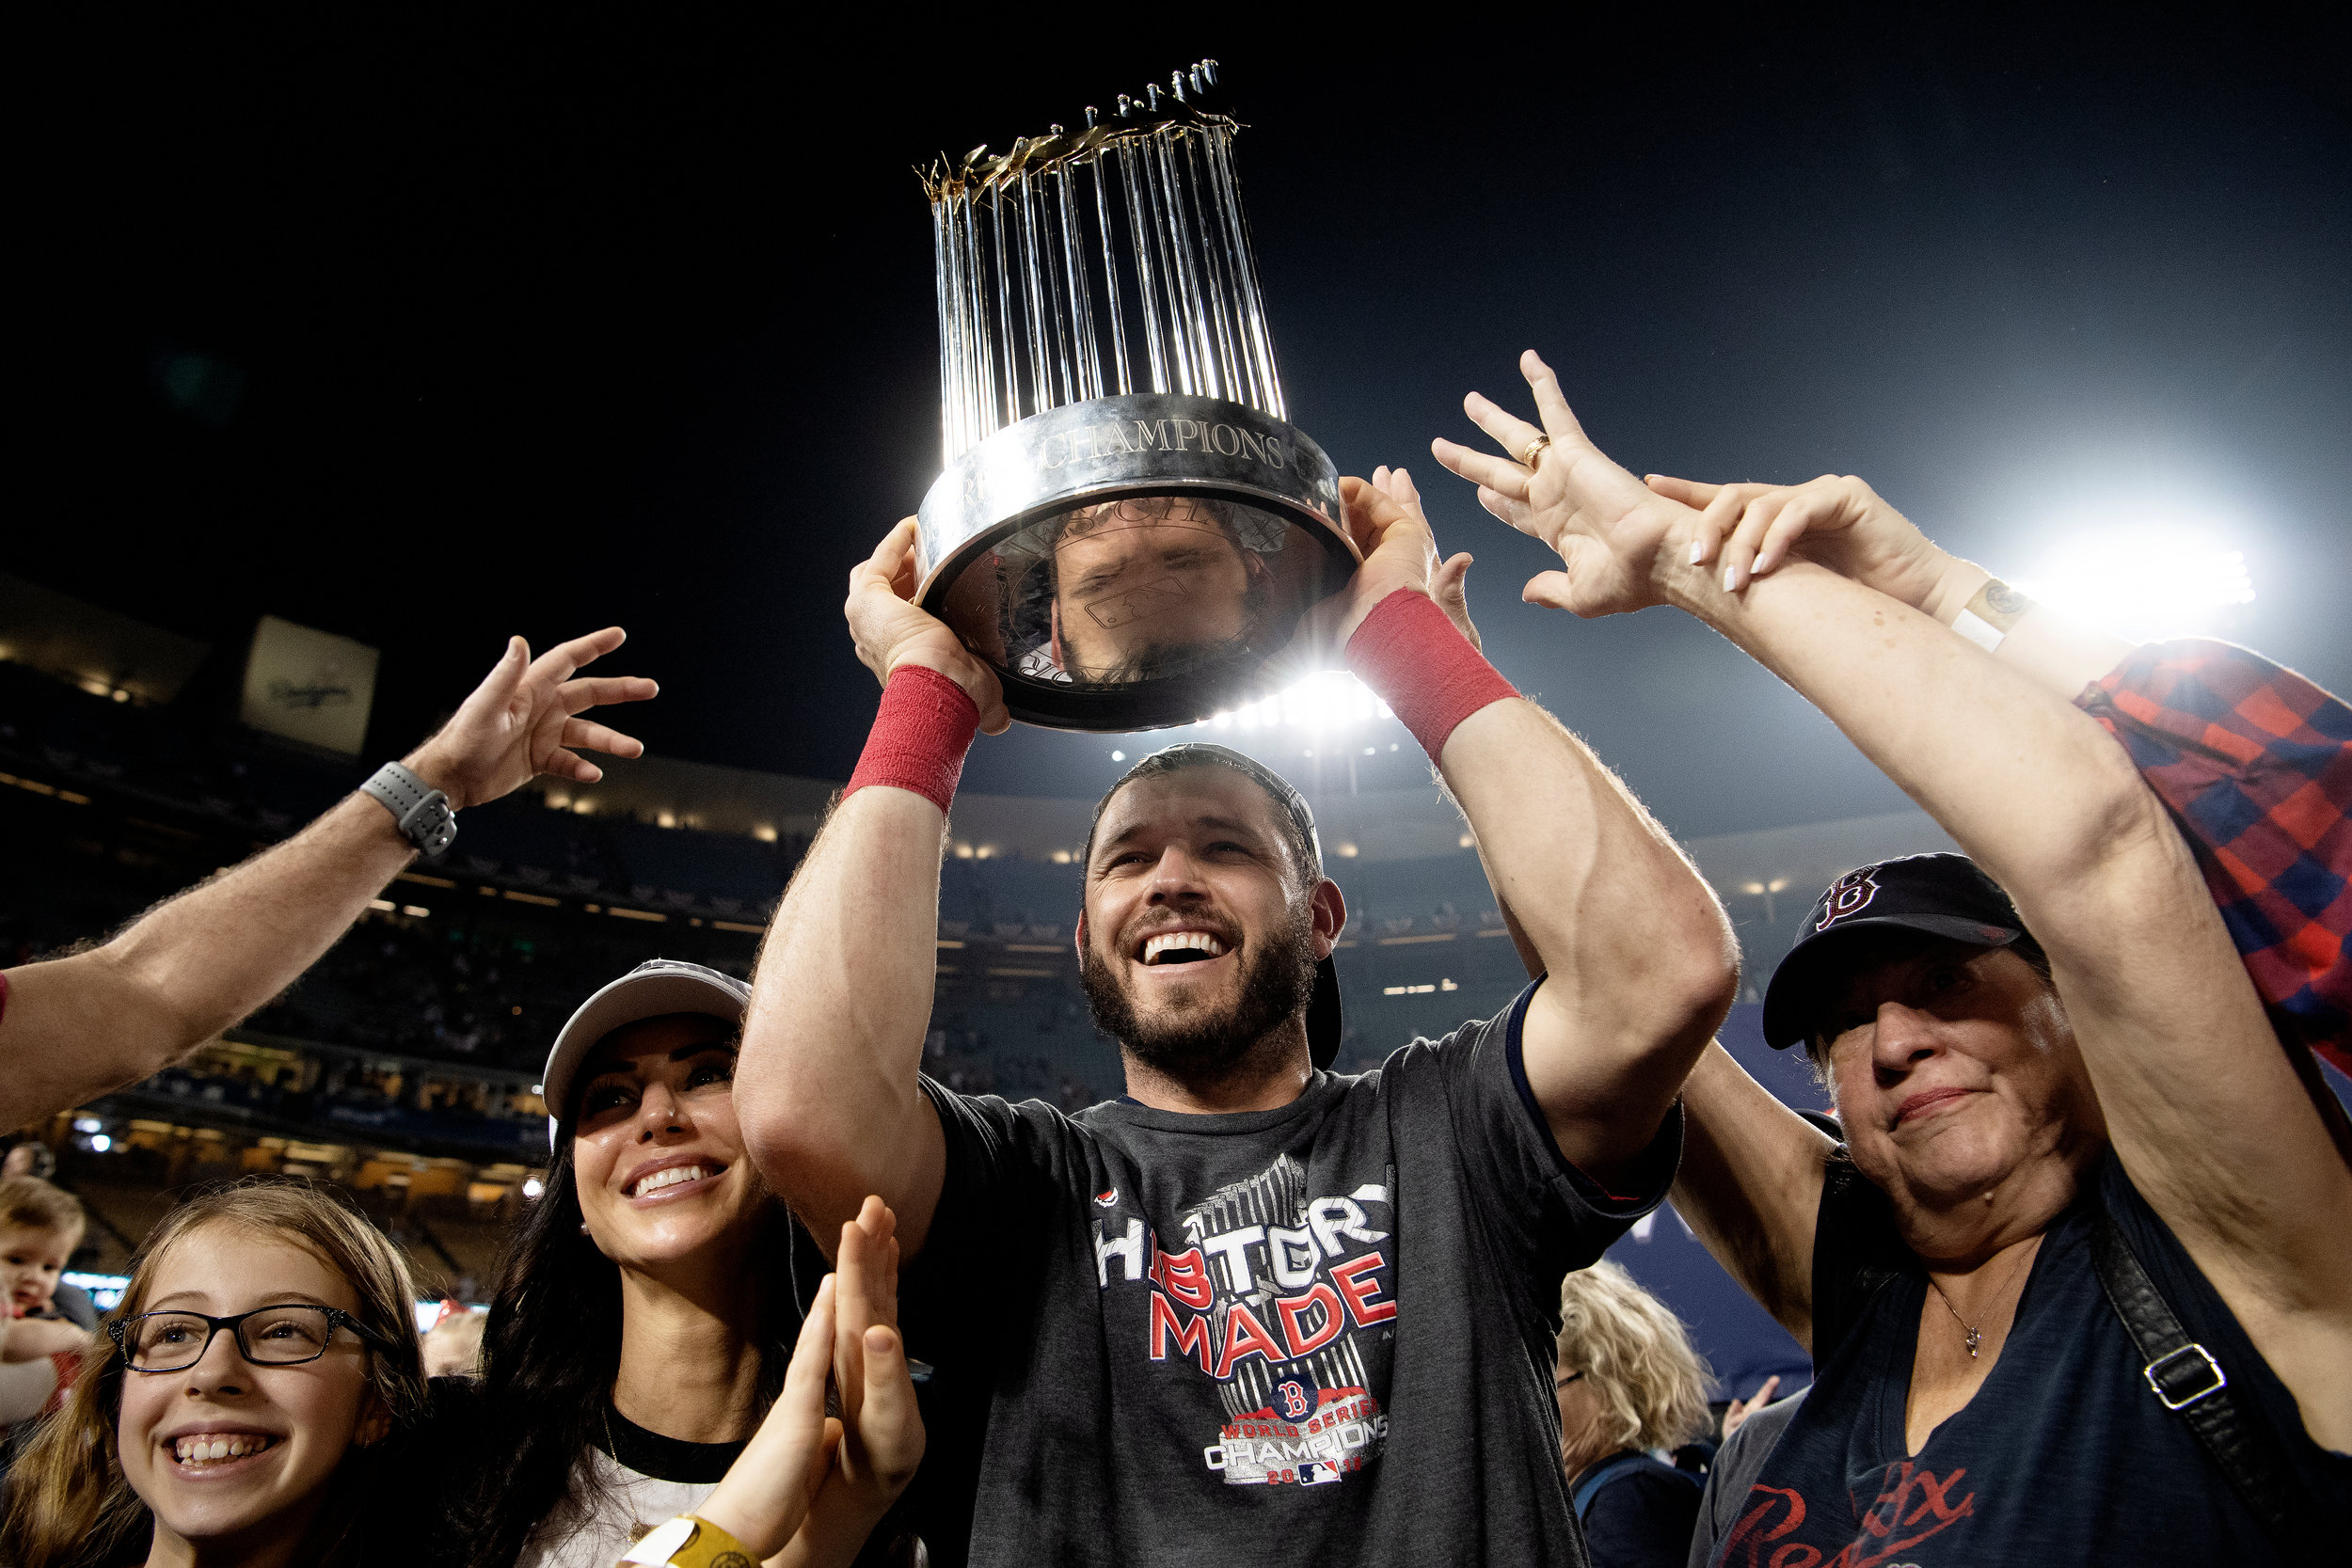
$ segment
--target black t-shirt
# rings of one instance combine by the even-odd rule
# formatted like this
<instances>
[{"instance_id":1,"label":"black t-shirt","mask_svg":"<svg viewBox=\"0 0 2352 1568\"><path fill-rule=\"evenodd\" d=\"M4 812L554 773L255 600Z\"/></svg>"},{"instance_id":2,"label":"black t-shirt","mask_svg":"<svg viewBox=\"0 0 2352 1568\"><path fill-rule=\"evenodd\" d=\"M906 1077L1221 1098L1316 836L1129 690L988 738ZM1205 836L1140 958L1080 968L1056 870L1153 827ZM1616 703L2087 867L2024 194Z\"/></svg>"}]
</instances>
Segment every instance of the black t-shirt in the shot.
<instances>
[{"instance_id":1,"label":"black t-shirt","mask_svg":"<svg viewBox=\"0 0 2352 1568\"><path fill-rule=\"evenodd\" d=\"M1604 1481L1592 1496L1581 1521L1592 1568L1684 1568L1702 1497L1702 1483L1694 1476L1645 1455Z\"/></svg>"},{"instance_id":2,"label":"black t-shirt","mask_svg":"<svg viewBox=\"0 0 2352 1568\"><path fill-rule=\"evenodd\" d=\"M1905 1408L1927 1280L1918 1261L1899 1244L1885 1199L1840 1164L1825 1189L1815 1254L1818 1379L1757 1477L1713 1560L1744 1568L1811 1568L1901 1562L1918 1565L2190 1562L2264 1565L2283 1560L2182 1419L2162 1408L2142 1374L2142 1359L2102 1291L2091 1255L2093 1203L2104 1203L2186 1331L2217 1358L2248 1417L2269 1429L2327 1516L2352 1517L2352 1458L2324 1450L2305 1433L2296 1403L2201 1273L2110 1154L2088 1178L2082 1197L2051 1226L2036 1256L1998 1361L1969 1403L1936 1428L1917 1456L1906 1452ZM1858 1264L1887 1267L1884 1283L1864 1294L1842 1284L1859 1275Z\"/></svg>"},{"instance_id":3,"label":"black t-shirt","mask_svg":"<svg viewBox=\"0 0 2352 1568\"><path fill-rule=\"evenodd\" d=\"M1551 1372L1561 1276L1590 1262L1665 1194L1679 1148L1680 1116L1670 1117L1629 1199L1606 1196L1562 1159L1524 1082L1518 1033L1533 986L1502 1016L1396 1052L1378 1070L1351 1078L1319 1072L1297 1101L1273 1111L1195 1117L1116 1101L1070 1117L1041 1103L963 1097L927 1082L947 1134L941 1206L901 1292L910 1353L937 1364L947 1404L963 1398L979 1432L969 1560L977 1564L1199 1562L1576 1563L1583 1560L1560 1468ZM935 1431L931 1458L950 1467L956 1437Z\"/></svg>"}]
</instances>

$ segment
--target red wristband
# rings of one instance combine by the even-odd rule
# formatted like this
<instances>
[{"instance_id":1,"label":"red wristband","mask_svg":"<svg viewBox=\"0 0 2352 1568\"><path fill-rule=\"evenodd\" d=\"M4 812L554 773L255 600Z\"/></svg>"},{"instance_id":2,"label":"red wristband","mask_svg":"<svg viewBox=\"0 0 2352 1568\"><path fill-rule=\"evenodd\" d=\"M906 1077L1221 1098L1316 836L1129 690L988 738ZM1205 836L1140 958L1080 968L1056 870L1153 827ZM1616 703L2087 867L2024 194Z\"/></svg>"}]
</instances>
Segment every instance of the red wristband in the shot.
<instances>
[{"instance_id":1,"label":"red wristband","mask_svg":"<svg viewBox=\"0 0 2352 1568\"><path fill-rule=\"evenodd\" d=\"M1352 670L1386 703L1436 761L1455 726L1479 709L1519 693L1470 645L1433 599L1408 589L1398 589L1377 603L1350 638L1345 651Z\"/></svg>"},{"instance_id":2,"label":"red wristband","mask_svg":"<svg viewBox=\"0 0 2352 1568\"><path fill-rule=\"evenodd\" d=\"M843 798L869 785L893 785L921 795L946 813L956 791L963 762L977 730L977 705L957 682L927 666L909 664L898 667L889 677L870 736Z\"/></svg>"}]
</instances>

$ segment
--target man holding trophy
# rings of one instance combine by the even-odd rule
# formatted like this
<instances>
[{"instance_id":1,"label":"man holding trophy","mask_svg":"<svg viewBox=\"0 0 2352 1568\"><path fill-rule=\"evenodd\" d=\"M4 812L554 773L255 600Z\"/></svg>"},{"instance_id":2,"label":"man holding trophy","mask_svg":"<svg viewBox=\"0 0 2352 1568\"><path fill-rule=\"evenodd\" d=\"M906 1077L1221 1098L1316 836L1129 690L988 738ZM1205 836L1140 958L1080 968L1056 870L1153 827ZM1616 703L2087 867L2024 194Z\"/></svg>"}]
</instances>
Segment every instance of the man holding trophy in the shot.
<instances>
[{"instance_id":1,"label":"man holding trophy","mask_svg":"<svg viewBox=\"0 0 2352 1568\"><path fill-rule=\"evenodd\" d=\"M1733 998L1736 949L1713 896L1663 832L1576 738L1497 675L1427 594L1436 551L1407 477L1343 484L1359 567L1316 626L1422 741L1472 827L1493 876L1547 973L1499 1017L1399 1050L1378 1071L1347 1078L1325 1070L1339 1031L1327 960L1346 919L1341 890L1323 875L1305 801L1268 769L1218 747L1177 747L1143 762L1097 808L1077 942L1097 1019L1120 1040L1129 1097L1076 1115L951 1093L918 1073L933 986L939 863L946 807L976 728L1005 725L997 677L942 623L911 602L913 526L903 523L854 574L847 611L861 657L886 683L866 755L772 923L746 1026L736 1093L755 1160L818 1236L877 1192L899 1215L910 1349L986 1405L971 1560L1138 1563L1220 1546L1275 1560L1581 1562L1560 1467L1549 1353L1561 1275L1590 1261L1665 1194L1680 1144L1675 1094Z\"/></svg>"},{"instance_id":2,"label":"man holding trophy","mask_svg":"<svg viewBox=\"0 0 2352 1568\"><path fill-rule=\"evenodd\" d=\"M1342 481L1317 444L1288 423L1230 162L1232 131L1207 63L1104 117L930 173L940 290L945 469L921 506L852 573L847 615L861 657L885 686L865 757L771 922L745 1023L735 1098L753 1160L820 1238L878 1193L897 1214L908 1350L933 1365L920 1528L941 1560L1127 1564L1216 1557L1280 1561L1582 1563L1562 1469L1552 1354L1560 1286L1664 1197L1681 1147L1677 1091L1734 997L1737 951L1722 910L1676 846L1579 740L1500 676L1431 594L1459 595L1404 472ZM1085 859L1077 957L1096 1023L1120 1045L1127 1096L1078 1113L953 1093L919 1072L932 995L946 816L974 734L1025 721L1115 732L1187 722L1269 689L1296 649L1353 668L1422 742L1463 812L1541 975L1502 1014L1400 1049L1373 1073L1334 1075L1342 1006L1330 957L1347 920L1302 795L1262 763L1216 745L1172 746L1139 762L1098 804Z\"/></svg>"}]
</instances>

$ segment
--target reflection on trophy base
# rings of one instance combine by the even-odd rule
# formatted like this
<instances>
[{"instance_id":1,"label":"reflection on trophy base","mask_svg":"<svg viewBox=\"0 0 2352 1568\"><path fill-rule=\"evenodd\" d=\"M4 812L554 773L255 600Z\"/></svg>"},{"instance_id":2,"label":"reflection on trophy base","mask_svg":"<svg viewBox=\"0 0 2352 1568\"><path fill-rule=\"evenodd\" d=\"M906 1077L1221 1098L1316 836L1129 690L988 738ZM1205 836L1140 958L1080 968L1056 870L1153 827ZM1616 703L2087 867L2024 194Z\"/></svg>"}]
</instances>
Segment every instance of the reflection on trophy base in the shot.
<instances>
[{"instance_id":1,"label":"reflection on trophy base","mask_svg":"<svg viewBox=\"0 0 2352 1568\"><path fill-rule=\"evenodd\" d=\"M1181 394L1142 394L1095 399L1034 415L993 434L946 469L926 497L919 515L920 602L998 673L1013 718L1051 728L1119 732L1189 723L1268 692L1267 662L1288 645L1305 611L1344 583L1359 560L1344 531L1333 465L1315 443L1279 419L1239 404Z\"/></svg>"}]
</instances>

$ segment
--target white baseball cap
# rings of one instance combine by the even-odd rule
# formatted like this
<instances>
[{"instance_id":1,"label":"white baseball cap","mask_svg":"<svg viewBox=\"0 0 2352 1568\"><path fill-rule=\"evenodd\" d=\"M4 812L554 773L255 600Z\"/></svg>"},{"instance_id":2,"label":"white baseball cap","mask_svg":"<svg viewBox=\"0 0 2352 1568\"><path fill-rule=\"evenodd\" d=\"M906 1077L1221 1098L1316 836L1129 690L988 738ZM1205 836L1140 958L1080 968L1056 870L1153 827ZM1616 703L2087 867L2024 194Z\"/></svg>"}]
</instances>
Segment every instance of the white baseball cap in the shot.
<instances>
[{"instance_id":1,"label":"white baseball cap","mask_svg":"<svg viewBox=\"0 0 2352 1568\"><path fill-rule=\"evenodd\" d=\"M540 1093L549 1111L548 1134L551 1151L555 1150L559 1121L579 1070L597 1043L616 1029L647 1019L683 1013L707 1015L739 1024L751 995L749 984L719 971L686 961L655 958L599 989L577 1009L559 1033L546 1063Z\"/></svg>"}]
</instances>

